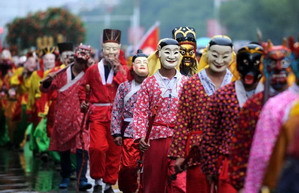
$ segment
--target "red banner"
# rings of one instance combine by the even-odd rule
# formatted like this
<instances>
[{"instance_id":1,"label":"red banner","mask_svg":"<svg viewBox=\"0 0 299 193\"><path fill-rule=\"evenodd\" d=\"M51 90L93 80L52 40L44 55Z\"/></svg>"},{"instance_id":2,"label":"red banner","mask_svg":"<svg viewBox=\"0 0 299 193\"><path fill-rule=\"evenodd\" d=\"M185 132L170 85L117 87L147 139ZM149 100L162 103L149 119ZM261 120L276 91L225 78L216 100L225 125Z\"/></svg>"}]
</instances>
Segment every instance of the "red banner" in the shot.
<instances>
[{"instance_id":1,"label":"red banner","mask_svg":"<svg viewBox=\"0 0 299 193\"><path fill-rule=\"evenodd\" d=\"M159 29L160 23L158 22L156 22L147 32L142 38L139 44L136 46L134 54L138 49L142 49L145 54L149 55L155 51L157 47L157 45L159 41Z\"/></svg>"}]
</instances>

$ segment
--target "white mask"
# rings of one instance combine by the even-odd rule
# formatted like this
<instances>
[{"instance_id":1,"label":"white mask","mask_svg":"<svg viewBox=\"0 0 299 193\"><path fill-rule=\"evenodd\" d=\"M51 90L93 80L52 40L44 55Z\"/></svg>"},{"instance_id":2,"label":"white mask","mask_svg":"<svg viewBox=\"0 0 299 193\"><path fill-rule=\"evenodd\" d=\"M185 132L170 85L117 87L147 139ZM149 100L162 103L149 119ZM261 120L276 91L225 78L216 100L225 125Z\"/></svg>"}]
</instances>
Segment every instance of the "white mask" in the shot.
<instances>
[{"instance_id":1,"label":"white mask","mask_svg":"<svg viewBox=\"0 0 299 193\"><path fill-rule=\"evenodd\" d=\"M139 76L143 77L147 76L149 72L148 71L148 59L145 57L138 57L134 60L133 65L133 69L135 73Z\"/></svg>"},{"instance_id":2,"label":"white mask","mask_svg":"<svg viewBox=\"0 0 299 193\"><path fill-rule=\"evenodd\" d=\"M62 51L60 58L61 56L61 62L66 65L67 65L74 61L74 52L72 51L64 51L63 53Z\"/></svg>"},{"instance_id":3,"label":"white mask","mask_svg":"<svg viewBox=\"0 0 299 193\"><path fill-rule=\"evenodd\" d=\"M49 53L43 56L43 61L44 69L46 70L51 69L55 67L55 55L51 53Z\"/></svg>"},{"instance_id":4,"label":"white mask","mask_svg":"<svg viewBox=\"0 0 299 193\"><path fill-rule=\"evenodd\" d=\"M177 45L167 45L163 47L161 48L163 49L159 50L159 56L162 66L167 69L172 69L176 67L179 63L180 55L179 49L181 48Z\"/></svg>"},{"instance_id":5,"label":"white mask","mask_svg":"<svg viewBox=\"0 0 299 193\"><path fill-rule=\"evenodd\" d=\"M222 72L226 70L232 59L232 53L233 49L229 46L219 45L212 45L209 49L207 55L208 59L208 63L210 67L210 69L216 72Z\"/></svg>"},{"instance_id":6,"label":"white mask","mask_svg":"<svg viewBox=\"0 0 299 193\"><path fill-rule=\"evenodd\" d=\"M103 44L103 53L104 59L109 60L113 60L118 59L120 51L120 47L121 45L117 43L113 42L108 42Z\"/></svg>"},{"instance_id":7,"label":"white mask","mask_svg":"<svg viewBox=\"0 0 299 193\"><path fill-rule=\"evenodd\" d=\"M32 72L36 70L38 66L38 64L35 58L33 57L29 57L24 64L24 67L30 72Z\"/></svg>"}]
</instances>

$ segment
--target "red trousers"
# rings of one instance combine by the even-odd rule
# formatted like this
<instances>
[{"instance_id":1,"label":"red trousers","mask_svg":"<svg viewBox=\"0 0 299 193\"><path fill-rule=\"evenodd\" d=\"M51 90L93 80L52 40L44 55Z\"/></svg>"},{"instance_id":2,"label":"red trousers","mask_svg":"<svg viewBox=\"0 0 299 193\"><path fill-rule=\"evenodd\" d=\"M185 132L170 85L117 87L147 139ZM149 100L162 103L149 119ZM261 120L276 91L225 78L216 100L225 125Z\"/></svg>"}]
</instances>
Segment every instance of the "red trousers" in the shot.
<instances>
[{"instance_id":1,"label":"red trousers","mask_svg":"<svg viewBox=\"0 0 299 193\"><path fill-rule=\"evenodd\" d=\"M220 170L219 174L218 187L218 193L236 193L239 192L235 189L233 187L230 183L229 180L229 162L228 158L220 158ZM221 161L221 159L222 159L224 160Z\"/></svg>"},{"instance_id":2,"label":"red trousers","mask_svg":"<svg viewBox=\"0 0 299 193\"><path fill-rule=\"evenodd\" d=\"M138 176L137 174L138 170L138 166L137 162L140 158L140 152L136 147L136 143L134 146L134 139L128 138L124 138L123 141L122 151L121 162L118 181L118 185L120 190L125 193L131 193L135 192L138 188L138 184L137 180Z\"/></svg>"},{"instance_id":3,"label":"red trousers","mask_svg":"<svg viewBox=\"0 0 299 193\"><path fill-rule=\"evenodd\" d=\"M118 178L118 174L120 162L121 152L121 147L116 145L114 142L110 132L110 122L102 122L96 119L91 119L90 126L90 146L89 150L90 158L90 176L94 179L98 179L102 178L105 183L111 184L115 184Z\"/></svg>"},{"instance_id":4,"label":"red trousers","mask_svg":"<svg viewBox=\"0 0 299 193\"><path fill-rule=\"evenodd\" d=\"M177 175L177 179L173 181L170 181L168 176L174 172L173 166L175 161L171 161L167 156L168 152L171 142L171 138L167 138L165 139L155 139L150 141L150 146L148 150L144 154L143 160L144 166L143 173L142 178L143 176L143 187L144 193L184 193L186 190L186 180L185 173L180 173L182 174Z\"/></svg>"},{"instance_id":5,"label":"red trousers","mask_svg":"<svg viewBox=\"0 0 299 193\"><path fill-rule=\"evenodd\" d=\"M187 169L187 180L186 189L187 189L186 193L210 193L210 189L209 184L206 177L199 166L193 166Z\"/></svg>"}]
</instances>

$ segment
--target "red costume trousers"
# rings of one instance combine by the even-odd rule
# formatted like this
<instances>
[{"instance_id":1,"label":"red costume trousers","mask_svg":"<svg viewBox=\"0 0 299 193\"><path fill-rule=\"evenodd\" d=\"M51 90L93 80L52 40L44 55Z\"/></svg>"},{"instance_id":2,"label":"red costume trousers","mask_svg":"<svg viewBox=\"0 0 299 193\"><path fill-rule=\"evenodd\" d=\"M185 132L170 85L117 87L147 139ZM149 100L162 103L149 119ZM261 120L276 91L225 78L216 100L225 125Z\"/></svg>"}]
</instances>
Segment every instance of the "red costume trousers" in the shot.
<instances>
[{"instance_id":1,"label":"red costume trousers","mask_svg":"<svg viewBox=\"0 0 299 193\"><path fill-rule=\"evenodd\" d=\"M131 193L136 192L138 186L137 177L138 179L137 171L138 173L138 168L137 162L140 158L140 152L137 148L136 150L137 145L135 144L134 146L134 139L129 138L125 138L124 140L123 138L122 154L121 161L121 165L119 173L118 185L120 190L124 193Z\"/></svg>"},{"instance_id":2,"label":"red costume trousers","mask_svg":"<svg viewBox=\"0 0 299 193\"><path fill-rule=\"evenodd\" d=\"M210 187L206 177L199 166L193 166L187 169L187 180L186 189L187 189L186 193L210 193Z\"/></svg>"},{"instance_id":3,"label":"red costume trousers","mask_svg":"<svg viewBox=\"0 0 299 193\"><path fill-rule=\"evenodd\" d=\"M228 158L221 157L219 161L220 163L220 168L218 184L218 193L236 193L239 192L235 189L233 187L229 182L229 162Z\"/></svg>"},{"instance_id":4,"label":"red costume trousers","mask_svg":"<svg viewBox=\"0 0 299 193\"><path fill-rule=\"evenodd\" d=\"M90 121L90 146L89 150L90 156L90 176L94 179L98 179L102 178L105 183L111 184L115 184L118 178L118 174L120 162L121 152L121 147L116 145L113 140L113 138L110 133L110 122L102 122L98 120L94 119L94 114L93 117Z\"/></svg>"},{"instance_id":5,"label":"red costume trousers","mask_svg":"<svg viewBox=\"0 0 299 193\"><path fill-rule=\"evenodd\" d=\"M167 156L168 152L171 142L171 138L166 138L162 139L155 139L150 141L150 146L148 150L144 154L143 186L144 193L182 193L186 192L186 175L184 172L178 175L176 180L172 181L169 180L169 175L174 173L173 165L174 167L174 161L171 161Z\"/></svg>"}]
</instances>

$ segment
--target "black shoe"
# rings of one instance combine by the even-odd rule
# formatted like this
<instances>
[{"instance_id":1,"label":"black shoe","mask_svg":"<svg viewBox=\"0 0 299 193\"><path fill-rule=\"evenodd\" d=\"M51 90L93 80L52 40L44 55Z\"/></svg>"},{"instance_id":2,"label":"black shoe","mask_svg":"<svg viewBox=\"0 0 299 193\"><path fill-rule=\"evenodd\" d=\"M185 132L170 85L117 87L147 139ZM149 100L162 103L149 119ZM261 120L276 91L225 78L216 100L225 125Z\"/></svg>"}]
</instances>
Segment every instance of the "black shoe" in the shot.
<instances>
[{"instance_id":1,"label":"black shoe","mask_svg":"<svg viewBox=\"0 0 299 193\"><path fill-rule=\"evenodd\" d=\"M79 190L82 191L86 191L88 189L92 188L92 184L91 184L87 182L83 181L81 182L80 182L79 186Z\"/></svg>"},{"instance_id":2,"label":"black shoe","mask_svg":"<svg viewBox=\"0 0 299 193\"><path fill-rule=\"evenodd\" d=\"M104 191L104 193L114 193L113 189L112 188L111 186L110 188Z\"/></svg>"},{"instance_id":3,"label":"black shoe","mask_svg":"<svg viewBox=\"0 0 299 193\"><path fill-rule=\"evenodd\" d=\"M102 193L102 186L100 185L95 185L94 188L93 193Z\"/></svg>"}]
</instances>

